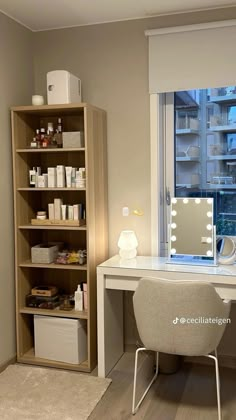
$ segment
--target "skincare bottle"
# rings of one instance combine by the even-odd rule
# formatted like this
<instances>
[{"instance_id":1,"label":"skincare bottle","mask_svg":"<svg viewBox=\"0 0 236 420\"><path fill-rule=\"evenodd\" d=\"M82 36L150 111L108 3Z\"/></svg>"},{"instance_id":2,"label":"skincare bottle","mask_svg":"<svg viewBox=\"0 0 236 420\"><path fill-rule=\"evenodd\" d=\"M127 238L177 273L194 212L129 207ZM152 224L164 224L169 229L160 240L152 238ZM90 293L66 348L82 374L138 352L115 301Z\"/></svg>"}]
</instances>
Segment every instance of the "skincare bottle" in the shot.
<instances>
[{"instance_id":1,"label":"skincare bottle","mask_svg":"<svg viewBox=\"0 0 236 420\"><path fill-rule=\"evenodd\" d=\"M67 188L71 188L72 184L72 168L71 166L67 166L65 167L66 179L66 186Z\"/></svg>"},{"instance_id":2,"label":"skincare bottle","mask_svg":"<svg viewBox=\"0 0 236 420\"><path fill-rule=\"evenodd\" d=\"M67 206L64 204L62 204L61 207L62 220L66 220L66 210Z\"/></svg>"},{"instance_id":3,"label":"skincare bottle","mask_svg":"<svg viewBox=\"0 0 236 420\"><path fill-rule=\"evenodd\" d=\"M48 145L49 147L53 147L54 145L54 132L53 123L51 122L48 123L47 131L47 135Z\"/></svg>"},{"instance_id":4,"label":"skincare bottle","mask_svg":"<svg viewBox=\"0 0 236 420\"><path fill-rule=\"evenodd\" d=\"M36 129L36 134L35 139L36 137L37 148L41 148L41 141L40 130L38 129Z\"/></svg>"},{"instance_id":5,"label":"skincare bottle","mask_svg":"<svg viewBox=\"0 0 236 420\"><path fill-rule=\"evenodd\" d=\"M55 140L57 144L57 147L62 147L62 119L60 118L58 118L57 129L56 128Z\"/></svg>"},{"instance_id":6,"label":"skincare bottle","mask_svg":"<svg viewBox=\"0 0 236 420\"><path fill-rule=\"evenodd\" d=\"M79 311L83 311L83 291L81 289L81 285L79 284L77 288L77 292L76 290L74 294L75 310Z\"/></svg>"},{"instance_id":7,"label":"skincare bottle","mask_svg":"<svg viewBox=\"0 0 236 420\"><path fill-rule=\"evenodd\" d=\"M74 188L76 187L76 168L73 168L72 166L71 181L71 187Z\"/></svg>"},{"instance_id":8,"label":"skincare bottle","mask_svg":"<svg viewBox=\"0 0 236 420\"><path fill-rule=\"evenodd\" d=\"M84 310L88 310L88 306L87 295L87 283L83 283L83 291L84 297L83 295L84 299Z\"/></svg>"},{"instance_id":9,"label":"skincare bottle","mask_svg":"<svg viewBox=\"0 0 236 420\"><path fill-rule=\"evenodd\" d=\"M62 119L60 118L58 118L57 129L58 129L58 133L62 133Z\"/></svg>"},{"instance_id":10,"label":"skincare bottle","mask_svg":"<svg viewBox=\"0 0 236 420\"><path fill-rule=\"evenodd\" d=\"M34 137L31 142L30 145L31 148L37 148L37 146L36 137Z\"/></svg>"},{"instance_id":11,"label":"skincare bottle","mask_svg":"<svg viewBox=\"0 0 236 420\"><path fill-rule=\"evenodd\" d=\"M33 169L29 171L29 177L30 187L35 187L36 181L36 169L34 166Z\"/></svg>"}]
</instances>

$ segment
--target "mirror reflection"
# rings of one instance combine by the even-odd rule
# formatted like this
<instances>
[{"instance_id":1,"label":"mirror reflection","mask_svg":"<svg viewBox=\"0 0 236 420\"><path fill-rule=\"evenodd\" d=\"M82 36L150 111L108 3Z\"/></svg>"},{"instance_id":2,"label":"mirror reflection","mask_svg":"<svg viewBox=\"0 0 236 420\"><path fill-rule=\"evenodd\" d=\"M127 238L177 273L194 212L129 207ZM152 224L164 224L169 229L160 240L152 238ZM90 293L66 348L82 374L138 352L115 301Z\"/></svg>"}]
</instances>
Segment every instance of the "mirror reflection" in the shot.
<instances>
[{"instance_id":1,"label":"mirror reflection","mask_svg":"<svg viewBox=\"0 0 236 420\"><path fill-rule=\"evenodd\" d=\"M220 264L234 264L236 257L236 248L235 243L233 239L229 237L218 237L216 242L217 256L218 260Z\"/></svg>"},{"instance_id":2,"label":"mirror reflection","mask_svg":"<svg viewBox=\"0 0 236 420\"><path fill-rule=\"evenodd\" d=\"M214 257L214 240L213 217L213 198L172 198L171 203L170 237L169 240L169 256L171 257L179 255L188 255L204 257Z\"/></svg>"}]
</instances>

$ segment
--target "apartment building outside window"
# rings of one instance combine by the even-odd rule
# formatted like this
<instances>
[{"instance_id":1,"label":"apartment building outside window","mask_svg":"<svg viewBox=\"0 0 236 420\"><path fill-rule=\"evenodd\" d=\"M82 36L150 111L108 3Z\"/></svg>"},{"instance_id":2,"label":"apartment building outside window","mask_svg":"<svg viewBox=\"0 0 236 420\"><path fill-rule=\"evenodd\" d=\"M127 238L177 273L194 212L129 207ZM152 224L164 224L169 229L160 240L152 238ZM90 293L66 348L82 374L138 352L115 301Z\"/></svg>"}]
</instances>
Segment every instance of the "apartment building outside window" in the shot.
<instances>
[{"instance_id":1,"label":"apartment building outside window","mask_svg":"<svg viewBox=\"0 0 236 420\"><path fill-rule=\"evenodd\" d=\"M174 93L174 112L175 118L174 147L175 165L174 196L179 197L214 197L214 221L217 235L225 235L236 236L236 86L227 86L227 87L193 90Z\"/></svg>"},{"instance_id":2,"label":"apartment building outside window","mask_svg":"<svg viewBox=\"0 0 236 420\"><path fill-rule=\"evenodd\" d=\"M158 237L159 249L155 243L155 234L153 233L154 242L153 253L165 255L167 251L169 214L171 197L208 197L214 199L214 223L216 227L216 235L236 236L236 86L228 86L226 87L180 91L172 93L153 95L151 99L151 112L158 112L157 125L152 128L158 130L157 153L157 174L152 174L152 195L154 190L153 179L157 179L156 187L158 191L156 195L157 205L156 211L158 214L156 224L158 228ZM156 208L153 204L153 214ZM157 108L153 105L156 100Z\"/></svg>"}]
</instances>

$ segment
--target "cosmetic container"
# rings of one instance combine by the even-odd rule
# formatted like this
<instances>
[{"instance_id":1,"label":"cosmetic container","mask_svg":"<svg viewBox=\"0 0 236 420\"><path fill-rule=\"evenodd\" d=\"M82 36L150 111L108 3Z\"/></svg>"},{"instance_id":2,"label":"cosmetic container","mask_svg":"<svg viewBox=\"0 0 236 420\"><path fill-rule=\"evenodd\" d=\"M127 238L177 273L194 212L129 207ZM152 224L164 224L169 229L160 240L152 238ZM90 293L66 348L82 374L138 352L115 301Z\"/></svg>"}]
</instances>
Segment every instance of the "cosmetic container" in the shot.
<instances>
[{"instance_id":1,"label":"cosmetic container","mask_svg":"<svg viewBox=\"0 0 236 420\"><path fill-rule=\"evenodd\" d=\"M77 291L75 291L74 298L75 306L75 310L82 311L83 311L83 291L81 289L81 285L79 284L77 288Z\"/></svg>"}]
</instances>

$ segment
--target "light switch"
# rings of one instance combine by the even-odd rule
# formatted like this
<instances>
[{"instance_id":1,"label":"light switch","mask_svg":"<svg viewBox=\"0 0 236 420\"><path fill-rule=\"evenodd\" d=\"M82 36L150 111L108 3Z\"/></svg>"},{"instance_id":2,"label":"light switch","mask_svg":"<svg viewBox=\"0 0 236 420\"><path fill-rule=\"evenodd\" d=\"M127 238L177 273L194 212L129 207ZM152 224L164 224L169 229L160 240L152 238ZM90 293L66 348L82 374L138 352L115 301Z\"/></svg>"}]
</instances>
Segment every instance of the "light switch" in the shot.
<instances>
[{"instance_id":1,"label":"light switch","mask_svg":"<svg viewBox=\"0 0 236 420\"><path fill-rule=\"evenodd\" d=\"M122 210L122 215L125 216L129 216L129 208L127 207L123 207Z\"/></svg>"}]
</instances>

